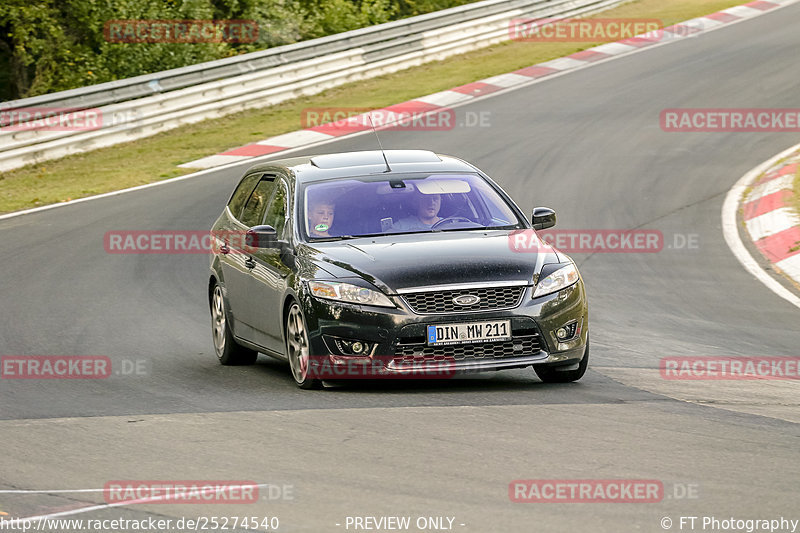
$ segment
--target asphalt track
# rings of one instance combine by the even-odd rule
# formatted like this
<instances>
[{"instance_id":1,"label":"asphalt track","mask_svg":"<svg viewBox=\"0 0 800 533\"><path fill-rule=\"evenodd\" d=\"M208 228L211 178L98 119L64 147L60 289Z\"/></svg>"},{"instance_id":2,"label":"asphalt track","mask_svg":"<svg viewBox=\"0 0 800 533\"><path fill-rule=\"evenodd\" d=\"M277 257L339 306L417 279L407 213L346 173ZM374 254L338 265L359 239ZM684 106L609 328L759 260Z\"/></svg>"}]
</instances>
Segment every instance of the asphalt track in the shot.
<instances>
[{"instance_id":1,"label":"asphalt track","mask_svg":"<svg viewBox=\"0 0 800 533\"><path fill-rule=\"evenodd\" d=\"M542 385L530 369L438 382L365 384L316 392L297 390L285 365L262 357L254 367L221 367L214 358L205 290L209 267L205 255L114 255L104 252L103 235L108 230L207 230L246 165L161 186L0 221L3 296L0 353L20 355L107 355L115 362L144 360L145 376L114 375L104 380L0 380L0 490L102 488L109 480L244 480L292 485L292 497L238 506L141 505L79 513L73 517L279 516L282 531L344 531L346 515L452 516L456 531L662 531L661 517L671 517L676 531L680 515L797 520L799 412L797 382L669 382L658 379L658 361L665 356L799 356L800 311L748 275L724 243L719 216L725 193L744 172L798 141L788 133L664 133L658 125L661 109L684 107L799 108L800 4L710 33L604 63L458 108L457 114L489 112L491 127L435 132L383 132L384 147L430 149L470 160L494 177L528 213L535 204L555 208L561 229L655 229L666 235L662 253L576 255L590 295L592 358L589 371L581 382L564 386ZM508 485L514 479L590 479L660 479L666 488L663 502L642 504L522 504L509 502ZM0 510L14 517L40 515L103 503L100 493L13 494L0 492ZM311 153L375 148L371 136L362 136L329 143ZM675 249L674 235L697 235L697 249ZM695 498L680 497L688 485L696 486Z\"/></svg>"}]
</instances>

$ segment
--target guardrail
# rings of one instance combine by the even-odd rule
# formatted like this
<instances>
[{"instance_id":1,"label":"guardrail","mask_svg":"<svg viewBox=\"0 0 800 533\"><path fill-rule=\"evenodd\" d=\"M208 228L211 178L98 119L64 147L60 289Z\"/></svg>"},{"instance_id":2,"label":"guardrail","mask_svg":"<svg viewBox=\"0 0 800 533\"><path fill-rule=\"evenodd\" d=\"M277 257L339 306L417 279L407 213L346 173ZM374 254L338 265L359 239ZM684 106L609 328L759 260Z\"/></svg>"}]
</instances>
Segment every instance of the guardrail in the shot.
<instances>
[{"instance_id":1,"label":"guardrail","mask_svg":"<svg viewBox=\"0 0 800 533\"><path fill-rule=\"evenodd\" d=\"M97 109L101 121L98 128L81 131L0 130L0 171L146 137L172 128L253 108L268 106L299 96L314 94L342 84L385 74L507 40L510 19L522 17L542 18L586 15L619 4L625 0L487 0L450 9L321 38L224 59L92 86L2 103L0 111L45 108Z\"/></svg>"}]
</instances>

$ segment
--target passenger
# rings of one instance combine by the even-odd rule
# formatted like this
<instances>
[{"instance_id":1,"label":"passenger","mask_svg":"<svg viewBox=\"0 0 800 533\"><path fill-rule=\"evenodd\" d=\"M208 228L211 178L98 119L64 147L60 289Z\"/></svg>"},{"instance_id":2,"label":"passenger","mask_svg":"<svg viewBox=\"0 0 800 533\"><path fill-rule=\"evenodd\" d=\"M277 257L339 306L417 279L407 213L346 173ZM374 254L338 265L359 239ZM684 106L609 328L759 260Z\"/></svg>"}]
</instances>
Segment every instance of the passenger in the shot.
<instances>
[{"instance_id":1,"label":"passenger","mask_svg":"<svg viewBox=\"0 0 800 533\"><path fill-rule=\"evenodd\" d=\"M309 201L308 218L308 232L311 237L332 237L329 232L334 220L335 205L332 201L324 199L318 199L313 201Z\"/></svg>"},{"instance_id":2,"label":"passenger","mask_svg":"<svg viewBox=\"0 0 800 533\"><path fill-rule=\"evenodd\" d=\"M438 216L441 205L441 195L437 194L416 194L414 198L414 206L415 214L411 216L403 218L393 225L393 230L405 231L426 230L431 229L433 225L443 219Z\"/></svg>"}]
</instances>

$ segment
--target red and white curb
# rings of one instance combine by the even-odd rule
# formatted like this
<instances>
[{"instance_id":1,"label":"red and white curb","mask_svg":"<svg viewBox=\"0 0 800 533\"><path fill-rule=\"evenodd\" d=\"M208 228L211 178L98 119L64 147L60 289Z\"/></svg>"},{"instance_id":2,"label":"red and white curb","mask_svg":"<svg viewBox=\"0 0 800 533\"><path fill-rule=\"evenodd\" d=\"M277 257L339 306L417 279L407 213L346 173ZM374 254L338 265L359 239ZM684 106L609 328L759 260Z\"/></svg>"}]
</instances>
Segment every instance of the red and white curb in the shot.
<instances>
[{"instance_id":1,"label":"red and white curb","mask_svg":"<svg viewBox=\"0 0 800 533\"><path fill-rule=\"evenodd\" d=\"M784 151L752 169L739 179L728 192L723 203L721 215L722 229L725 240L733 254L746 270L777 295L800 309L800 296L783 285L763 268L760 263L751 255L740 237L738 213L741 209L743 215L747 216L745 224L773 210L773 205L779 209L783 209L786 196L781 186L786 180L777 182L787 174L778 174L786 168L785 172L789 172L788 166L800 153L800 143ZM773 221L763 224L758 221L748 224L756 231L761 231L763 236L760 240L778 234L787 229L780 230L781 226ZM773 265L779 262L785 267L791 267L797 260L789 248L773 256L778 260ZM764 227L779 231L764 236ZM769 241L764 241L762 250L773 249L765 246ZM778 201L772 198L783 198L779 207ZM776 192L780 194L778 197L770 196ZM756 187L751 189L753 183L757 183ZM759 197L754 197L753 192Z\"/></svg>"},{"instance_id":2,"label":"red and white curb","mask_svg":"<svg viewBox=\"0 0 800 533\"><path fill-rule=\"evenodd\" d=\"M689 20L663 29L655 35L647 34L597 46L574 54L468 84L377 110L383 117L396 113L398 117L438 112L456 104L461 104L473 99L559 73L582 68L595 62L632 53L642 48L695 36L723 25L753 17L781 6L793 3L798 0L758 0L705 16ZM355 122L351 128L333 127L325 124L280 135L183 164L178 167L204 169L268 155L360 132L368 128L364 120Z\"/></svg>"},{"instance_id":3,"label":"red and white curb","mask_svg":"<svg viewBox=\"0 0 800 533\"><path fill-rule=\"evenodd\" d=\"M743 198L742 215L748 234L762 254L778 270L800 285L800 215L789 205L794 193L793 184L796 177L800 160L800 150L790 157L772 165L752 185L752 190Z\"/></svg>"}]
</instances>

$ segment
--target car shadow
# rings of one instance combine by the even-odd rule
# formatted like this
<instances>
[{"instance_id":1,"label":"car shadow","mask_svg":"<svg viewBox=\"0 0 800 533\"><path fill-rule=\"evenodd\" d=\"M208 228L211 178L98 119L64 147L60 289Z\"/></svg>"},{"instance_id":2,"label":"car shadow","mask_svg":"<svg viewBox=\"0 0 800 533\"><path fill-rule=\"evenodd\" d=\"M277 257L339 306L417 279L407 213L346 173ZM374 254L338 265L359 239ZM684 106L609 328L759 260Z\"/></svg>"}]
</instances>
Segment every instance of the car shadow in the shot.
<instances>
[{"instance_id":1,"label":"car shadow","mask_svg":"<svg viewBox=\"0 0 800 533\"><path fill-rule=\"evenodd\" d=\"M368 379L358 378L352 379L324 380L324 391L358 394L369 393L396 394L426 394L435 393L448 394L469 392L490 393L539 390L544 391L585 387L589 373L580 382L561 384L550 384L541 382L531 367L507 370L489 373L461 374L446 378L390 378ZM255 368L272 378L295 386L287 363L270 357L260 356Z\"/></svg>"}]
</instances>

